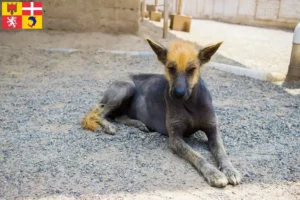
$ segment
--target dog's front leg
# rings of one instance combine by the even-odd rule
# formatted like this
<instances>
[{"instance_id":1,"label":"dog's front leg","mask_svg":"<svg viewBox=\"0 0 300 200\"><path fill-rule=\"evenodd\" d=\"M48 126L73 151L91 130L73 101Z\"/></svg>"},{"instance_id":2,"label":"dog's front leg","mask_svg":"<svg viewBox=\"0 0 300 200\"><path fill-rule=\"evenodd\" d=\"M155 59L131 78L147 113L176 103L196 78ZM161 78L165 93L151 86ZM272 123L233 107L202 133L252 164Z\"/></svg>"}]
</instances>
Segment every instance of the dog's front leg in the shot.
<instances>
[{"instance_id":1,"label":"dog's front leg","mask_svg":"<svg viewBox=\"0 0 300 200\"><path fill-rule=\"evenodd\" d=\"M205 129L206 136L207 134L209 146L219 165L220 169L227 177L230 184L235 185L239 184L241 180L241 176L239 172L234 168L226 153L221 136L219 134L216 126L213 127L206 130Z\"/></svg>"},{"instance_id":2,"label":"dog's front leg","mask_svg":"<svg viewBox=\"0 0 300 200\"><path fill-rule=\"evenodd\" d=\"M171 132L173 133L169 134L170 138L170 143L171 149L181 157L186 160L193 164L196 169L203 174L204 177L211 186L218 187L224 187L228 184L228 180L226 176L212 165L207 162L204 157L201 156L199 152L197 152L191 148L188 144L185 143L182 137L176 134L176 132Z\"/></svg>"}]
</instances>

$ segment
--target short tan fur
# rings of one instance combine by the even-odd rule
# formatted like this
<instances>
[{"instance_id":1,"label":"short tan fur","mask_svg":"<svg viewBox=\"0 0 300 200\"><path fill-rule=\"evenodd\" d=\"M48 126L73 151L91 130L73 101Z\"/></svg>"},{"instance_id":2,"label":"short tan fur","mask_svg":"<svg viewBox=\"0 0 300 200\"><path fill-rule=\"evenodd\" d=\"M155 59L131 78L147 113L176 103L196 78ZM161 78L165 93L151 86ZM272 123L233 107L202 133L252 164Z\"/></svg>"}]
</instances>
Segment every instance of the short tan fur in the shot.
<instances>
[{"instance_id":1,"label":"short tan fur","mask_svg":"<svg viewBox=\"0 0 300 200\"><path fill-rule=\"evenodd\" d=\"M170 68L174 67L177 69L175 70L177 74L179 73L186 74L188 77L189 84L192 90L193 87L198 81L200 74L198 55L195 44L187 42L181 41L174 41L169 44L168 49L167 58L167 62L165 70L165 74L167 79L172 82L172 77L174 77L170 72Z\"/></svg>"},{"instance_id":2,"label":"short tan fur","mask_svg":"<svg viewBox=\"0 0 300 200\"><path fill-rule=\"evenodd\" d=\"M176 67L178 72L185 72L190 63L198 63L198 52L196 49L194 44L186 42L180 41L174 41L169 44L168 48L167 61L170 62L174 62L176 63Z\"/></svg>"},{"instance_id":3,"label":"short tan fur","mask_svg":"<svg viewBox=\"0 0 300 200\"><path fill-rule=\"evenodd\" d=\"M198 51L196 46L194 43L183 41L177 40L179 41L173 41L169 43L168 48L166 48L150 39L147 40L151 47L157 55L159 60L165 65L165 75L171 86L173 82L177 75L182 74L186 76L189 83L189 89L191 90L198 81L200 76L200 67L209 61L211 57L218 49L222 43L222 42L212 45L206 47Z\"/></svg>"}]
</instances>

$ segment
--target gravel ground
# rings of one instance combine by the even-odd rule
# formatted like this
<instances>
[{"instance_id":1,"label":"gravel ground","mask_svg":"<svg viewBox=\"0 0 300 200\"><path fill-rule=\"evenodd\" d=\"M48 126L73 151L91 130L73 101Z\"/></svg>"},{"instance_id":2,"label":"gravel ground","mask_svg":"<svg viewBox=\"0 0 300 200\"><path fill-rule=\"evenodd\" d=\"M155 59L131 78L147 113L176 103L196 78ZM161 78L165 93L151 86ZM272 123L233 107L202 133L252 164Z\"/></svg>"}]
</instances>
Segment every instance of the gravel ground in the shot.
<instances>
[{"instance_id":1,"label":"gravel ground","mask_svg":"<svg viewBox=\"0 0 300 200\"><path fill-rule=\"evenodd\" d=\"M193 19L192 21L190 33L175 31L171 31L169 32L179 38L196 42L201 45L204 45L221 41L225 41L218 52L221 57L215 57L216 61L219 62L269 72L274 72L287 73L291 55L293 36L293 31L287 30L265 28L241 25L218 22L210 20L201 20ZM160 23L151 21L150 23L158 27L162 27L163 19Z\"/></svg>"},{"instance_id":2,"label":"gravel ground","mask_svg":"<svg viewBox=\"0 0 300 200\"><path fill-rule=\"evenodd\" d=\"M223 138L229 155L233 163L243 176L242 184L236 187L228 186L223 189L211 188L191 165L174 155L168 147L168 138L157 133L144 133L136 129L117 124L119 130L116 136L105 135L101 130L97 132L84 131L80 126L80 121L84 115L97 101L111 82L130 72L162 73L163 69L153 57L132 57L128 56L96 53L96 49L125 50L151 50L143 38L150 37L166 45L166 41L161 39L161 29L146 21L141 28L141 32L139 36L125 35L115 36L97 33L27 32L0 32L0 189L0 199L33 199L37 198L54 199L228 199L300 199L300 181L300 83L277 85L205 68L201 74L212 94ZM201 152L210 162L215 163L208 149L205 136L200 132L187 139L188 143ZM79 48L82 52L68 53L51 53L40 49L44 48ZM231 58L223 56L223 46L220 53L215 56L214 61L237 62ZM177 38L174 34L170 34L168 40ZM262 61L255 58L256 63Z\"/></svg>"},{"instance_id":3,"label":"gravel ground","mask_svg":"<svg viewBox=\"0 0 300 200\"><path fill-rule=\"evenodd\" d=\"M83 116L101 96L108 84L129 72L153 72L162 73L162 68L153 57L134 57L106 54L98 54L94 51L78 52L68 54L62 53L51 53L40 50L29 49L25 51L21 49L0 49L0 113L0 199L29 198L91 199L95 198L108 199L248 199L300 199L300 152L299 148L300 126L300 104L299 83L291 84L289 88L209 69L203 69L203 77L212 93L225 144L233 163L243 176L242 184L235 187L229 186L224 189L211 188L191 165L174 155L168 147L168 138L156 133L144 133L134 128L118 125L119 129L118 134L114 136L105 135L102 131L94 132L84 131L80 126L80 120ZM206 139L202 133L199 133L188 139L188 143L201 152L210 162L214 162L206 144Z\"/></svg>"}]
</instances>

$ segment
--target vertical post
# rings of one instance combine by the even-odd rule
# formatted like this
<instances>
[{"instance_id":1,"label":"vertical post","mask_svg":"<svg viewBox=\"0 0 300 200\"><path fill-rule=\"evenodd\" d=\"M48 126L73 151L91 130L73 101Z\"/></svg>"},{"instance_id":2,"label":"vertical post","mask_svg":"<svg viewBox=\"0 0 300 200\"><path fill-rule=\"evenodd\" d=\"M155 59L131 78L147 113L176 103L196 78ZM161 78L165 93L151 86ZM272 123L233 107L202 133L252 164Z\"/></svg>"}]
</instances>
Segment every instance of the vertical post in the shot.
<instances>
[{"instance_id":1,"label":"vertical post","mask_svg":"<svg viewBox=\"0 0 300 200\"><path fill-rule=\"evenodd\" d=\"M287 77L286 79L287 81L292 80L300 80L300 24L299 22L295 29L293 39L293 43L291 55L289 67Z\"/></svg>"},{"instance_id":2,"label":"vertical post","mask_svg":"<svg viewBox=\"0 0 300 200\"><path fill-rule=\"evenodd\" d=\"M256 0L255 5L255 10L254 19L257 19L257 16L256 18L257 14L258 2L258 0Z\"/></svg>"},{"instance_id":3,"label":"vertical post","mask_svg":"<svg viewBox=\"0 0 300 200\"><path fill-rule=\"evenodd\" d=\"M142 1L141 9L141 13L142 17L141 21L143 22L144 21L145 9L145 0Z\"/></svg>"},{"instance_id":4,"label":"vertical post","mask_svg":"<svg viewBox=\"0 0 300 200\"><path fill-rule=\"evenodd\" d=\"M164 17L163 32L163 38L167 38L168 32L168 20L169 16L168 18L169 8L169 4L168 0L164 0Z\"/></svg>"},{"instance_id":5,"label":"vertical post","mask_svg":"<svg viewBox=\"0 0 300 200\"><path fill-rule=\"evenodd\" d=\"M182 14L182 0L178 0L177 14L180 15Z\"/></svg>"},{"instance_id":6,"label":"vertical post","mask_svg":"<svg viewBox=\"0 0 300 200\"><path fill-rule=\"evenodd\" d=\"M156 13L158 11L157 7L158 3L158 0L155 0L154 4L155 10Z\"/></svg>"}]
</instances>

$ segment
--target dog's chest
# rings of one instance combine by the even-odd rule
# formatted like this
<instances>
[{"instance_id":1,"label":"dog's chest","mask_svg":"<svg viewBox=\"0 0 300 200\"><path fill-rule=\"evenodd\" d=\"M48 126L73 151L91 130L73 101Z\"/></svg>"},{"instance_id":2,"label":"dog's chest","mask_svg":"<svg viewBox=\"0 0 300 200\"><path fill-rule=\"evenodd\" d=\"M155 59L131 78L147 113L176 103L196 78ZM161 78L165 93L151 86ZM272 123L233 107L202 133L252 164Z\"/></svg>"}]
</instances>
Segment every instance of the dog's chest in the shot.
<instances>
[{"instance_id":1,"label":"dog's chest","mask_svg":"<svg viewBox=\"0 0 300 200\"><path fill-rule=\"evenodd\" d=\"M176 121L188 129L194 130L198 129L198 130L211 124L215 121L214 109L211 103L211 101L202 101L198 99L191 99L187 101L172 101L172 99L168 99L168 112L171 114L167 115L173 120L170 121Z\"/></svg>"},{"instance_id":2,"label":"dog's chest","mask_svg":"<svg viewBox=\"0 0 300 200\"><path fill-rule=\"evenodd\" d=\"M203 111L202 113L203 108L204 107L198 104L192 103L184 103L181 110L181 114L182 112L184 116L185 119L186 117L188 124L189 122L189 127L190 127L194 128L198 126L199 122L199 121L203 116Z\"/></svg>"}]
</instances>

